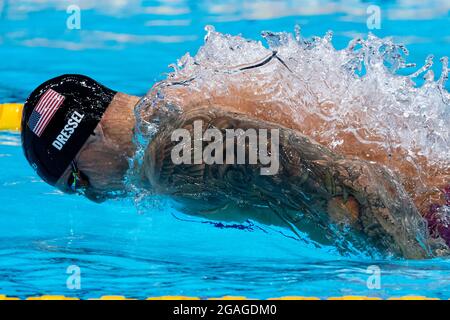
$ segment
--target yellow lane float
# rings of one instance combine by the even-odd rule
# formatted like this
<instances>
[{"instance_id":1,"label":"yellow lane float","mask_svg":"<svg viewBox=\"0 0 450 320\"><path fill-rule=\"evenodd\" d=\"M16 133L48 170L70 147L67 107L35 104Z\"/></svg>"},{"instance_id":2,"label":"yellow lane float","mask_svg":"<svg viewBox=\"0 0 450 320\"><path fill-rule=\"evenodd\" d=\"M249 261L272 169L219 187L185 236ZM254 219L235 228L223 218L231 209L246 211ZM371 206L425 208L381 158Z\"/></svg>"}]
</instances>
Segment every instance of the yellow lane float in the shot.
<instances>
[{"instance_id":1,"label":"yellow lane float","mask_svg":"<svg viewBox=\"0 0 450 320\"><path fill-rule=\"evenodd\" d=\"M9 103L5 104L0 104L0 131L6 130L11 131L19 131L20 127L22 112L23 105L18 103Z\"/></svg>"}]
</instances>

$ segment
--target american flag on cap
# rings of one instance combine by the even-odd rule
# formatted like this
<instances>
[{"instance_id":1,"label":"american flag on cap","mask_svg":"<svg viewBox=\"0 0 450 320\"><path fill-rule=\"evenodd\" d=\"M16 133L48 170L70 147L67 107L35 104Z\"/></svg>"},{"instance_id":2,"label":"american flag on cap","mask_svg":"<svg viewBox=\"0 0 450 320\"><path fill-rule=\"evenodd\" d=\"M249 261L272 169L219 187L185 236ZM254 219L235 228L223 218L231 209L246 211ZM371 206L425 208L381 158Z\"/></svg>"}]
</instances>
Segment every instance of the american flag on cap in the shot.
<instances>
[{"instance_id":1,"label":"american flag on cap","mask_svg":"<svg viewBox=\"0 0 450 320\"><path fill-rule=\"evenodd\" d=\"M51 89L49 89L44 93L35 107L29 119L28 124L29 128L39 137L41 136L48 124L51 120L56 112L62 104L65 99L64 96Z\"/></svg>"}]
</instances>

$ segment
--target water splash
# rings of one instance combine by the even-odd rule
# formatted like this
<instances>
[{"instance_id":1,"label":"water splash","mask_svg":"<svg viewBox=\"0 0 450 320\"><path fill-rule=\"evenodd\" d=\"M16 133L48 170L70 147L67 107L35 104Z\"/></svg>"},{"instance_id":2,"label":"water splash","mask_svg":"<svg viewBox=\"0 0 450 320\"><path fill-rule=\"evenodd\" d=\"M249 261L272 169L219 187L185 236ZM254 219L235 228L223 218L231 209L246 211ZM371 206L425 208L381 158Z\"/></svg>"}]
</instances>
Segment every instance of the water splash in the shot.
<instances>
[{"instance_id":1,"label":"water splash","mask_svg":"<svg viewBox=\"0 0 450 320\"><path fill-rule=\"evenodd\" d=\"M442 58L442 74L436 82L430 68L433 63L433 56L427 57L424 66L407 76L397 74L398 70L416 66L405 61L408 51L406 47L395 43L389 38L381 39L370 33L366 39L354 38L344 50L336 50L332 45L332 32L328 32L324 37L301 38L300 27L296 26L295 37L289 33L262 32L262 36L268 44L268 49L260 42L249 40L239 36L226 35L215 31L213 27L208 26L204 45L193 58L188 53L174 65L174 71L168 75L167 80L174 82L189 79L196 79L189 84L194 90L203 90L205 98L216 90L222 91L229 87L229 82L238 81L244 79L226 77L230 70L239 70L245 65L252 65L268 56L275 51L292 72L286 72L282 66L275 64L267 65L262 68L252 70L254 79L260 83L261 79L256 79L258 75L264 74L264 80L272 85L264 89L269 93L277 93L271 97L271 102L279 102L292 109L292 115L300 121L305 110L301 108L301 104L311 103L311 112L321 112L320 106L324 101L336 104L333 119L345 122L347 114L363 111L368 113L366 119L361 119L361 125L410 150L420 149L419 154L448 163L449 157L449 93L444 89L448 76L448 57ZM426 71L424 86L418 87L413 81ZM392 127L400 118L404 128ZM319 134L333 134L331 130ZM275 86L277 91L271 92Z\"/></svg>"}]
</instances>

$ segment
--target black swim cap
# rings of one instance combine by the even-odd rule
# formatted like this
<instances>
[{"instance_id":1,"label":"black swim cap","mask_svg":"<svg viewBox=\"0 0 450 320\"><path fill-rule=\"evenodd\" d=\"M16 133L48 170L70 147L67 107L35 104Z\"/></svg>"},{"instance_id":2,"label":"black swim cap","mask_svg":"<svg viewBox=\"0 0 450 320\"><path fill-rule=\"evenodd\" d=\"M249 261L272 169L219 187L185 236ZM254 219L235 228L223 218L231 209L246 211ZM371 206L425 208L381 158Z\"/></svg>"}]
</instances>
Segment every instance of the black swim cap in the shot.
<instances>
[{"instance_id":1,"label":"black swim cap","mask_svg":"<svg viewBox=\"0 0 450 320\"><path fill-rule=\"evenodd\" d=\"M70 164L100 121L104 113L111 102L116 92L100 84L88 77L80 75L63 75L47 81L34 90L26 101L23 110L21 125L21 133L22 145L26 158L41 178L53 186Z\"/></svg>"}]
</instances>

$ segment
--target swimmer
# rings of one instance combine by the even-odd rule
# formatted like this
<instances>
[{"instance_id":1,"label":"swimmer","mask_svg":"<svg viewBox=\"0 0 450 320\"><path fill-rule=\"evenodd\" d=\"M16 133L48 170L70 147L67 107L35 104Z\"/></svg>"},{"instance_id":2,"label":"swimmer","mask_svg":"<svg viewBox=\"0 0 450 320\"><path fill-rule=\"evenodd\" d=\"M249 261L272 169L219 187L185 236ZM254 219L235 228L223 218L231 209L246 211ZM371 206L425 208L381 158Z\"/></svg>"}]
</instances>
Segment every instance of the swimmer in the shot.
<instances>
[{"instance_id":1,"label":"swimmer","mask_svg":"<svg viewBox=\"0 0 450 320\"><path fill-rule=\"evenodd\" d=\"M436 185L439 181L448 183L448 174L430 166L430 180L425 183L431 191L429 195L430 206L424 206L424 196L418 197L408 191L408 180L399 180L397 173L408 177L408 168L403 168L401 162L387 161L381 149L378 158L366 159L355 156L355 152L367 153L364 145L343 136L348 149L338 153L327 148L326 141L317 142L308 135L309 131L326 125L323 119L310 119L302 125L297 124L277 106L265 103L264 107L271 112L256 112L259 101L254 91L237 88L226 96L210 93L207 99L184 88L166 83L160 88L165 92L163 100L155 105L142 98L114 91L85 76L79 75L64 75L45 82L32 92L25 103L22 119L22 145L26 158L42 179L66 193L79 193L96 202L127 195L127 191L124 180L136 149L133 139L138 117L144 124L156 124L157 131L150 135L143 159L134 170L143 188L149 188L155 193L169 196L178 202L184 212L214 220L244 221L250 219L270 225L284 226L296 232L303 232L319 243L327 245L339 243L341 250L364 245L365 241L387 254L414 259L420 259L449 254L450 228L441 211L449 205L450 191L446 184ZM176 164L173 160L173 150L180 142L173 139L173 133L181 128L196 140L195 126L200 122L201 137L209 127L222 132L232 129L277 130L277 138L278 171L272 175L261 175L262 163L208 163L204 160ZM212 144L213 139L201 142L201 146L206 147ZM245 147L245 159L249 159L250 148ZM398 150L394 158L401 157L405 151Z\"/></svg>"}]
</instances>

